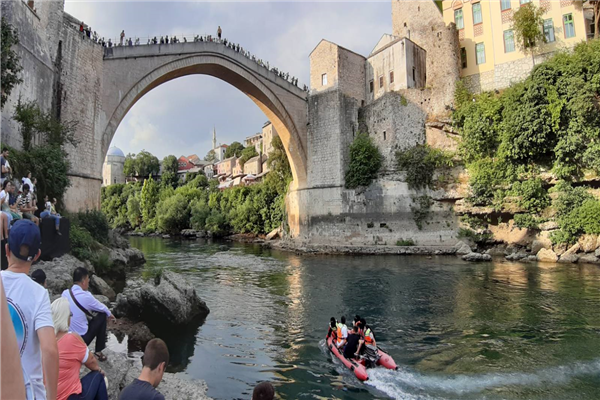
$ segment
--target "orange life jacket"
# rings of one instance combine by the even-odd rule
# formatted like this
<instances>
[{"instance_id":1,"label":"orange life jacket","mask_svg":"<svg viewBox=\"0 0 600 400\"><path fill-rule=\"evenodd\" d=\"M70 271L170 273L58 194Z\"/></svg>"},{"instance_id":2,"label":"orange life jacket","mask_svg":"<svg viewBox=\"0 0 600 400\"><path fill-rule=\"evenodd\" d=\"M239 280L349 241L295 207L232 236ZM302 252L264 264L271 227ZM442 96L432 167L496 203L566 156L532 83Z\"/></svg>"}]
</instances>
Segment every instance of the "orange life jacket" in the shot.
<instances>
[{"instance_id":1,"label":"orange life jacket","mask_svg":"<svg viewBox=\"0 0 600 400\"><path fill-rule=\"evenodd\" d=\"M342 329L345 327L347 328L344 324L340 323L338 323L336 324L337 328L337 341L342 341L343 339Z\"/></svg>"},{"instance_id":2,"label":"orange life jacket","mask_svg":"<svg viewBox=\"0 0 600 400\"><path fill-rule=\"evenodd\" d=\"M372 345L374 342L373 335L372 337L372 332L370 328L366 328L364 335L365 344L370 345Z\"/></svg>"}]
</instances>

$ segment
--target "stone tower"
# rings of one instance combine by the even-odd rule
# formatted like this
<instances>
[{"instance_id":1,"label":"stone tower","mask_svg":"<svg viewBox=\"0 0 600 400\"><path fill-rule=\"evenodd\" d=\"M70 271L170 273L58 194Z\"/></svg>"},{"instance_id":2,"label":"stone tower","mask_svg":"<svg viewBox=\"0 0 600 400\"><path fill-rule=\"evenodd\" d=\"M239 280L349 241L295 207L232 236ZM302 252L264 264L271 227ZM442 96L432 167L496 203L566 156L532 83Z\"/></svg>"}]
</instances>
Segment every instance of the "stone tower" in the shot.
<instances>
[{"instance_id":1,"label":"stone tower","mask_svg":"<svg viewBox=\"0 0 600 400\"><path fill-rule=\"evenodd\" d=\"M401 37L406 37L427 51L426 72L427 70L426 87L432 91L432 108L433 114L438 114L453 102L455 82L460 79L459 58L459 46L458 35L454 23L446 25L443 19L443 14L440 8L442 2L436 2L432 0L421 1L392 0L392 15L393 35Z\"/></svg>"},{"instance_id":2,"label":"stone tower","mask_svg":"<svg viewBox=\"0 0 600 400\"><path fill-rule=\"evenodd\" d=\"M212 148L213 150L217 148L216 132L216 128L214 127L213 126L213 131Z\"/></svg>"}]
</instances>

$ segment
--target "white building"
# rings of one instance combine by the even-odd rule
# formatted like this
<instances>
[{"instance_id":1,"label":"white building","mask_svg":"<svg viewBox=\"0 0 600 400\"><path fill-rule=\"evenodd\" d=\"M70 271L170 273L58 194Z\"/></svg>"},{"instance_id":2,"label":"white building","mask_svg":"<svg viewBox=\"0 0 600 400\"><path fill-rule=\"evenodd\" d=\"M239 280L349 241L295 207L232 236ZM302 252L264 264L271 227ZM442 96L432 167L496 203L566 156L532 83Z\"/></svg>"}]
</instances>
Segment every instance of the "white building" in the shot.
<instances>
[{"instance_id":1,"label":"white building","mask_svg":"<svg viewBox=\"0 0 600 400\"><path fill-rule=\"evenodd\" d=\"M118 147L113 146L108 149L103 166L103 183L102 181L103 186L107 186L113 184L121 183L125 183L124 165L125 159L125 155Z\"/></svg>"}]
</instances>

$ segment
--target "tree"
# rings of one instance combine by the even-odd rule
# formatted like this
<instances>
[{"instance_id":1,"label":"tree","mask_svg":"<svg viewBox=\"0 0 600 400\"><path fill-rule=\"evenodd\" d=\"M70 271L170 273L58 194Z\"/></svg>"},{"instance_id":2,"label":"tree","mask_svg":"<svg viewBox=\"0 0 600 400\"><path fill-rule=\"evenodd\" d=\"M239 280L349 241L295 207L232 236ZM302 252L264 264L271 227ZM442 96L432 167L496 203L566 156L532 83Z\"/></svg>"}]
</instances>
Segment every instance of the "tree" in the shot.
<instances>
[{"instance_id":1,"label":"tree","mask_svg":"<svg viewBox=\"0 0 600 400\"><path fill-rule=\"evenodd\" d=\"M215 151L211 149L204 158L204 160L210 163L214 163L216 160L217 159Z\"/></svg>"},{"instance_id":2,"label":"tree","mask_svg":"<svg viewBox=\"0 0 600 400\"><path fill-rule=\"evenodd\" d=\"M356 136L350 147L350 159L349 168L345 175L346 185L347 188L355 188L359 186L368 186L376 176L383 163L383 157L378 148L373 142L371 137L364 133L359 132Z\"/></svg>"},{"instance_id":3,"label":"tree","mask_svg":"<svg viewBox=\"0 0 600 400\"><path fill-rule=\"evenodd\" d=\"M159 188L152 178L145 180L142 188L140 202L140 207L142 214L143 224L149 229L155 229L155 224L154 219L156 211L156 205L159 200Z\"/></svg>"},{"instance_id":4,"label":"tree","mask_svg":"<svg viewBox=\"0 0 600 400\"><path fill-rule=\"evenodd\" d=\"M250 146L250 147L245 148L242 152L240 159L240 166L243 168L246 162L250 159L259 155L254 146Z\"/></svg>"},{"instance_id":5,"label":"tree","mask_svg":"<svg viewBox=\"0 0 600 400\"><path fill-rule=\"evenodd\" d=\"M271 143L273 148L267 161L267 165L270 171L269 175L273 175L280 179L279 180L285 182L286 187L292 177L289 161L282 142L280 136L274 136Z\"/></svg>"},{"instance_id":6,"label":"tree","mask_svg":"<svg viewBox=\"0 0 600 400\"><path fill-rule=\"evenodd\" d=\"M518 11L514 13L512 27L515 36L515 40L520 48L525 54L530 53L532 57L532 61L535 66L535 54L539 52L542 46L547 42L543 31L544 15L544 9L538 7L531 3L527 3L520 7Z\"/></svg>"},{"instance_id":7,"label":"tree","mask_svg":"<svg viewBox=\"0 0 600 400\"><path fill-rule=\"evenodd\" d=\"M227 149L224 156L225 158L229 158L234 156L239 158L241 156L243 149L244 151L244 146L240 143L236 141L236 142L231 143L231 144Z\"/></svg>"},{"instance_id":8,"label":"tree","mask_svg":"<svg viewBox=\"0 0 600 400\"><path fill-rule=\"evenodd\" d=\"M600 38L600 0L595 0L594 2L593 0L594 8L594 21L595 29L594 38L596 39Z\"/></svg>"},{"instance_id":9,"label":"tree","mask_svg":"<svg viewBox=\"0 0 600 400\"><path fill-rule=\"evenodd\" d=\"M12 48L15 45L19 43L17 32L8 21L7 22L3 16L1 19L1 76L0 80L1 88L1 102L0 107L3 107L13 88L17 85L22 82L22 79L18 76L22 69L20 62L20 58Z\"/></svg>"},{"instance_id":10,"label":"tree","mask_svg":"<svg viewBox=\"0 0 600 400\"><path fill-rule=\"evenodd\" d=\"M157 157L146 151L144 149L137 155L131 153L126 156L124 167L124 174L127 176L147 177L153 175L157 175L160 170L160 163Z\"/></svg>"},{"instance_id":11,"label":"tree","mask_svg":"<svg viewBox=\"0 0 600 400\"><path fill-rule=\"evenodd\" d=\"M164 157L162 164L162 168L163 172L162 173L161 180L164 185L168 185L176 188L179 182L179 179L177 174L178 168L178 161L176 157L172 155Z\"/></svg>"}]
</instances>

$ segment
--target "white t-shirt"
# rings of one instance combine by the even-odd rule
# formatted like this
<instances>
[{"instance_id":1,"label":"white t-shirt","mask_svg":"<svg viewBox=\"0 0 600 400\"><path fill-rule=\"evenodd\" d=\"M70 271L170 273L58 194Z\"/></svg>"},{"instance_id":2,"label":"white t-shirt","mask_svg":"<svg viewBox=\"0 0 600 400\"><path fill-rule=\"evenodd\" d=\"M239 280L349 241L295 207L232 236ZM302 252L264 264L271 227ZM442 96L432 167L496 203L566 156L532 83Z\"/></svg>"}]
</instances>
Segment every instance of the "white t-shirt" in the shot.
<instances>
[{"instance_id":1,"label":"white t-shirt","mask_svg":"<svg viewBox=\"0 0 600 400\"><path fill-rule=\"evenodd\" d=\"M41 352L39 340L36 330L46 327L53 327L53 322L50 302L46 289L32 280L27 274L8 271L2 271L1 275L7 298L9 313L15 330L21 357L22 367L29 379L36 399L46 399L46 393L43 382L43 376Z\"/></svg>"},{"instance_id":2,"label":"white t-shirt","mask_svg":"<svg viewBox=\"0 0 600 400\"><path fill-rule=\"evenodd\" d=\"M49 201L48 200L45 204L45 211L51 212L52 206L51 202Z\"/></svg>"},{"instance_id":3,"label":"white t-shirt","mask_svg":"<svg viewBox=\"0 0 600 400\"><path fill-rule=\"evenodd\" d=\"M1 190L3 191L0 191L0 200L2 200L6 199L6 201L8 201L8 197L7 194L5 190Z\"/></svg>"}]
</instances>

